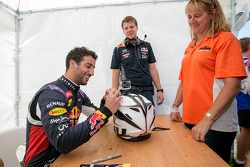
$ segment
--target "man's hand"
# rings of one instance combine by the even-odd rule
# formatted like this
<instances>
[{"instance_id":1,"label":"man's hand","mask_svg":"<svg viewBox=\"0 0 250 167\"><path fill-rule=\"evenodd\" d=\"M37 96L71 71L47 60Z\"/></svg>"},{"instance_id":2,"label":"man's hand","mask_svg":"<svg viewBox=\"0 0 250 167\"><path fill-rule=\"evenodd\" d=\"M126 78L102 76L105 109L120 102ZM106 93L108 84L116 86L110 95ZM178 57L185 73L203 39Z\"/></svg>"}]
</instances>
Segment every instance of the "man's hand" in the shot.
<instances>
[{"instance_id":1,"label":"man's hand","mask_svg":"<svg viewBox=\"0 0 250 167\"><path fill-rule=\"evenodd\" d=\"M106 99L105 105L113 114L116 113L119 108L120 105L121 95L120 91L115 89L108 89L107 91L106 89L105 95L106 93L105 97L105 101Z\"/></svg>"},{"instance_id":2,"label":"man's hand","mask_svg":"<svg viewBox=\"0 0 250 167\"><path fill-rule=\"evenodd\" d=\"M157 94L157 104L159 105L163 103L164 99L164 95L162 91L158 91Z\"/></svg>"},{"instance_id":3,"label":"man's hand","mask_svg":"<svg viewBox=\"0 0 250 167\"><path fill-rule=\"evenodd\" d=\"M191 129L192 137L197 141L205 142L205 135L206 135L208 131L211 127L214 122L212 119L210 119L205 116L204 116L202 120L195 126Z\"/></svg>"},{"instance_id":4,"label":"man's hand","mask_svg":"<svg viewBox=\"0 0 250 167\"><path fill-rule=\"evenodd\" d=\"M113 88L110 88L105 91L105 95L104 95L103 99L106 100L106 97L112 89ZM114 88L114 90L115 90L115 89Z\"/></svg>"},{"instance_id":5,"label":"man's hand","mask_svg":"<svg viewBox=\"0 0 250 167\"><path fill-rule=\"evenodd\" d=\"M170 114L170 119L173 121L178 122L182 122L182 119L179 110L178 112L178 108L172 108L172 110Z\"/></svg>"}]
</instances>

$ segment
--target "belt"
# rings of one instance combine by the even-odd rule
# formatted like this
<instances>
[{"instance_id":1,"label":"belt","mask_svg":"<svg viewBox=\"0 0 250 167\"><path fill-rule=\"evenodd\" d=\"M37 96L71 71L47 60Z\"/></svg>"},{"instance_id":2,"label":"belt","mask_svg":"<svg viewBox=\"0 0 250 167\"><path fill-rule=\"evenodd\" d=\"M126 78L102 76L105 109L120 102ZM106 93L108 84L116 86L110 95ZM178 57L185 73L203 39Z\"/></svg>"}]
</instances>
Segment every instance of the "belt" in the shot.
<instances>
[{"instance_id":1,"label":"belt","mask_svg":"<svg viewBox=\"0 0 250 167\"><path fill-rule=\"evenodd\" d=\"M153 85L145 85L147 86L141 85L137 85L131 84L131 88L132 90L145 91L153 91L154 89Z\"/></svg>"}]
</instances>

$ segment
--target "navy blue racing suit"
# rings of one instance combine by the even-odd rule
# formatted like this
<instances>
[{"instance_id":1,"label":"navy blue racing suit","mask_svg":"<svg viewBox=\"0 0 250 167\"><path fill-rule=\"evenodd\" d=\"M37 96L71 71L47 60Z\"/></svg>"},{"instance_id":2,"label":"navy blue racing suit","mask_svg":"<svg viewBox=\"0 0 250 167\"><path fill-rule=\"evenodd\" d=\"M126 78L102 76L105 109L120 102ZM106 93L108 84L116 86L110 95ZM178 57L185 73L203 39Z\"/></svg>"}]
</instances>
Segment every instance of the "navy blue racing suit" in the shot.
<instances>
[{"instance_id":1,"label":"navy blue racing suit","mask_svg":"<svg viewBox=\"0 0 250 167\"><path fill-rule=\"evenodd\" d=\"M108 118L113 115L110 110L104 106L104 100L102 100L101 108L98 108L92 104L90 100L85 93L80 90L80 87L69 80L64 75L57 80L42 87L36 94L29 105L29 109L27 119L26 144L26 153L24 159L24 166L49 166L59 155L68 153L89 140L104 124L108 122ZM89 115L85 121L78 124L78 120L81 112L84 114Z\"/></svg>"}]
</instances>

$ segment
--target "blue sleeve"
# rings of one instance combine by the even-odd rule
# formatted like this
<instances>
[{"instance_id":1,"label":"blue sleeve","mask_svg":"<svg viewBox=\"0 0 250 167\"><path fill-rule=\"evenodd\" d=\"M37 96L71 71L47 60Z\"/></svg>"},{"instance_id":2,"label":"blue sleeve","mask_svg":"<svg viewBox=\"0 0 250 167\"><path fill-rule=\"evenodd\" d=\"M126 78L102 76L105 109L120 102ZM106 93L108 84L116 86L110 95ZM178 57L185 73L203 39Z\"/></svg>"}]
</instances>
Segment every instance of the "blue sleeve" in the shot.
<instances>
[{"instance_id":1,"label":"blue sleeve","mask_svg":"<svg viewBox=\"0 0 250 167\"><path fill-rule=\"evenodd\" d=\"M39 95L38 101L39 107L41 111L41 119L45 132L50 143L61 153L67 153L71 151L89 140L104 124L108 122L108 118L113 114L105 107L98 109L83 122L72 126L71 125L68 113L69 113L66 99L64 95L56 91L49 90L45 90ZM53 105L51 105L53 101Z\"/></svg>"},{"instance_id":2,"label":"blue sleeve","mask_svg":"<svg viewBox=\"0 0 250 167\"><path fill-rule=\"evenodd\" d=\"M155 63L156 61L152 48L150 43L146 42L147 47L149 51L148 63L151 64L151 63Z\"/></svg>"},{"instance_id":3,"label":"blue sleeve","mask_svg":"<svg viewBox=\"0 0 250 167\"><path fill-rule=\"evenodd\" d=\"M119 49L116 47L113 52L112 60L111 63L111 67L109 68L114 69L120 69L121 63L121 54L119 53Z\"/></svg>"}]
</instances>

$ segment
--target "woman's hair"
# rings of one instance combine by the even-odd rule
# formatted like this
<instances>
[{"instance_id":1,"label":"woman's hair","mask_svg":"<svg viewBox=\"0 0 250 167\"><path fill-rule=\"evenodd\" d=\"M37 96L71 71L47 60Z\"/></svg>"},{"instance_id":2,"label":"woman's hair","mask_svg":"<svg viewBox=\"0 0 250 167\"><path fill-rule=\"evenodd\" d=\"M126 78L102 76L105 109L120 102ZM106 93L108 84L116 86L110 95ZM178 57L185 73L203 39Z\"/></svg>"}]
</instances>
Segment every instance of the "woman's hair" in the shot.
<instances>
[{"instance_id":1,"label":"woman's hair","mask_svg":"<svg viewBox=\"0 0 250 167\"><path fill-rule=\"evenodd\" d=\"M209 33L209 35L213 36L219 32L224 31L229 32L231 31L230 26L227 21L224 14L220 4L218 0L189 0L186 6L186 8L185 10L187 14L187 9L188 9L190 5L194 5L199 8L207 12L208 14L208 15L212 16L213 19L211 19L210 25L208 33ZM196 35L191 32L192 33L192 37L195 39L197 38Z\"/></svg>"}]
</instances>

